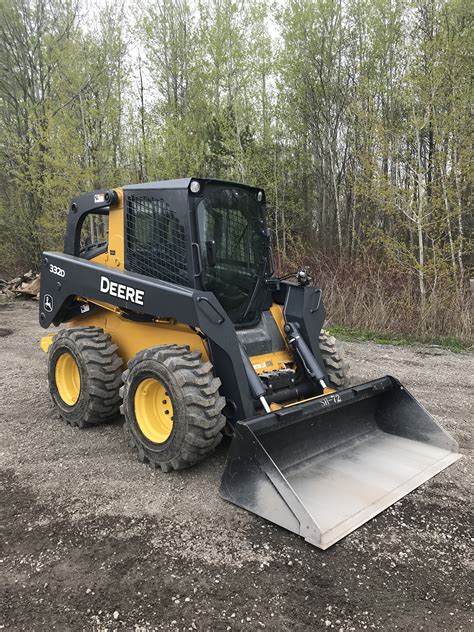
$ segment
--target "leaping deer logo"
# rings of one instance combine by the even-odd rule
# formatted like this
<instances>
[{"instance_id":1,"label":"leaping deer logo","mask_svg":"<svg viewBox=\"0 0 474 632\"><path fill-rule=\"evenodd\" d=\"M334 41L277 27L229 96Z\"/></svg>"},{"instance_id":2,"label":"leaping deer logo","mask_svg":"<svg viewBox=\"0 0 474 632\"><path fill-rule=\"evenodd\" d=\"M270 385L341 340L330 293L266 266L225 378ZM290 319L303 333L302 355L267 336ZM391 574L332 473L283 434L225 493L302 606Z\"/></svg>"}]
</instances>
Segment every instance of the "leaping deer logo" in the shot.
<instances>
[{"instance_id":1,"label":"leaping deer logo","mask_svg":"<svg viewBox=\"0 0 474 632\"><path fill-rule=\"evenodd\" d=\"M49 312L53 312L53 305L54 305L52 296L48 294L46 294L43 299L43 305L45 310Z\"/></svg>"}]
</instances>

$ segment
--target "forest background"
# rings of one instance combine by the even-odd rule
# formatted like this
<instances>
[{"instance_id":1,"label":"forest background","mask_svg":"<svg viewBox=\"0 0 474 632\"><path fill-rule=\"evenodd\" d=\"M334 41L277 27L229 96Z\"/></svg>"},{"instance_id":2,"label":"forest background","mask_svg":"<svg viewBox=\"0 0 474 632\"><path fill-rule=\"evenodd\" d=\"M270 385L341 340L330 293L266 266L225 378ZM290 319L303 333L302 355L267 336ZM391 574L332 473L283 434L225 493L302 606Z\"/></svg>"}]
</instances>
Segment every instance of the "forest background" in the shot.
<instances>
[{"instance_id":1,"label":"forest background","mask_svg":"<svg viewBox=\"0 0 474 632\"><path fill-rule=\"evenodd\" d=\"M473 4L468 0L211 0L149 0L89 3L84 0L0 0L0 270L10 273L38 266L41 250L62 248L67 205L72 197L84 191L130 183L196 175L242 181L265 188L279 268L286 271L305 265L324 290L331 324L343 333L349 329L370 334L470 342L472 322L469 281L472 272L472 112Z\"/></svg>"}]
</instances>

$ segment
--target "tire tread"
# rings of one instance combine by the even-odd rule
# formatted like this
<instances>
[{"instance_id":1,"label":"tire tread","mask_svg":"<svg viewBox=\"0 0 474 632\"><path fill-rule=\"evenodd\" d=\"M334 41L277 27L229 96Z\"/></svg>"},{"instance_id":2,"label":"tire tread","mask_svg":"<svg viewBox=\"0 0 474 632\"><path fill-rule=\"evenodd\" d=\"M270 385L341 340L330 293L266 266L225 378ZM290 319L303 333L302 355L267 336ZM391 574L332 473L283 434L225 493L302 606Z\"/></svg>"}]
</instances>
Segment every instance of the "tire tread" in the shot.
<instances>
[{"instance_id":1,"label":"tire tread","mask_svg":"<svg viewBox=\"0 0 474 632\"><path fill-rule=\"evenodd\" d=\"M337 342L335 337L328 334L325 330L321 330L319 338L319 345L329 382L329 386L337 390L349 387L349 365L344 358L337 346Z\"/></svg>"}]
</instances>

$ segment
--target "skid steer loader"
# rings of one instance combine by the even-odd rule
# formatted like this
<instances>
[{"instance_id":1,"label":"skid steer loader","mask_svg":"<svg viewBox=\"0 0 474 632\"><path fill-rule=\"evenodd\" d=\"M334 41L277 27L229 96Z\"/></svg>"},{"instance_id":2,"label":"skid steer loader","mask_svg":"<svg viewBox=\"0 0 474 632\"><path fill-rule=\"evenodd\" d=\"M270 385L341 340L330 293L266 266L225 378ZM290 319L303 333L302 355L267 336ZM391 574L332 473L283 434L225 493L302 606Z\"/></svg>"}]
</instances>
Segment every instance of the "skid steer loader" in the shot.
<instances>
[{"instance_id":1,"label":"skid steer loader","mask_svg":"<svg viewBox=\"0 0 474 632\"><path fill-rule=\"evenodd\" d=\"M72 200L68 215L64 251L42 253L40 326L67 326L42 338L42 349L48 353L50 393L57 410L67 422L82 429L124 414L124 427L140 461L166 472L187 467L210 455L225 433L233 435L221 484L222 497L304 537L308 542L325 549L458 459L457 444L395 378L388 376L349 388L346 366L331 337L322 330L325 314L321 289L312 286L304 269L292 281L275 277L263 190L237 183L194 178L142 184L84 194ZM105 229L102 242L94 226Z\"/></svg>"}]
</instances>

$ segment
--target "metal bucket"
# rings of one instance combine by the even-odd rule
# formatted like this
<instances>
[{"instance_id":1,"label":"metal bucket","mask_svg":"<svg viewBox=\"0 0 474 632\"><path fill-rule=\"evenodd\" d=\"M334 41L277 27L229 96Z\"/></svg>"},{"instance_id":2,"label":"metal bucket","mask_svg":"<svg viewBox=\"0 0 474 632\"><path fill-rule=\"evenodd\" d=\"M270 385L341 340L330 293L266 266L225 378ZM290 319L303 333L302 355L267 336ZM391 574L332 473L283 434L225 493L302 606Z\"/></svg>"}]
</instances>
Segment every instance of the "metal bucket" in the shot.
<instances>
[{"instance_id":1,"label":"metal bucket","mask_svg":"<svg viewBox=\"0 0 474 632\"><path fill-rule=\"evenodd\" d=\"M228 456L220 491L223 498L302 536L313 545L326 549L460 458L457 444L395 378L388 376L326 396L293 405L265 415L237 423Z\"/></svg>"}]
</instances>

